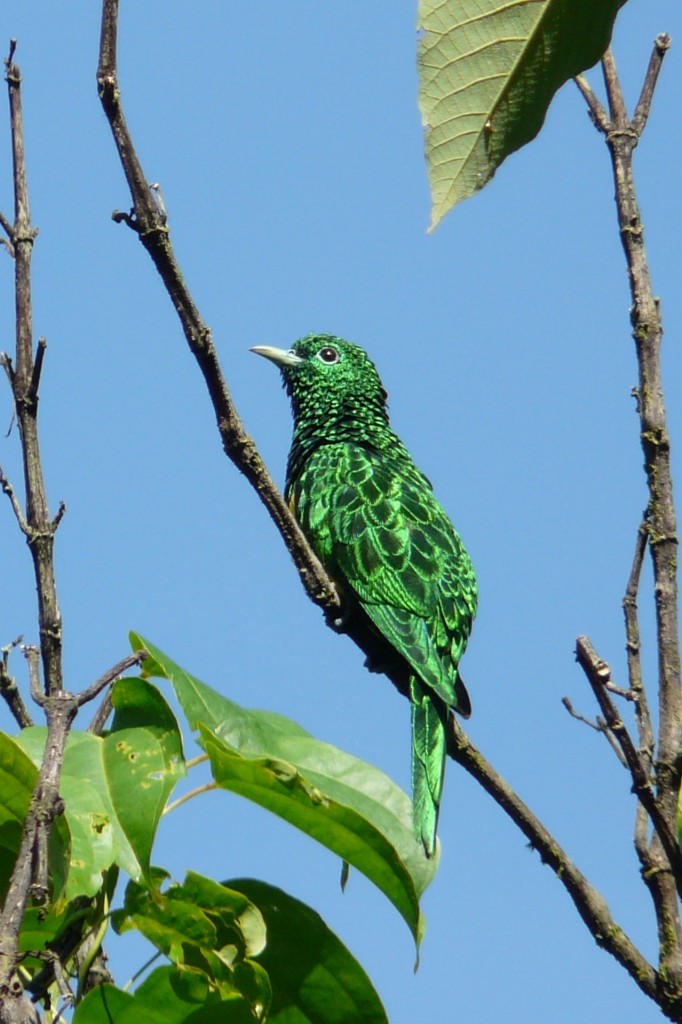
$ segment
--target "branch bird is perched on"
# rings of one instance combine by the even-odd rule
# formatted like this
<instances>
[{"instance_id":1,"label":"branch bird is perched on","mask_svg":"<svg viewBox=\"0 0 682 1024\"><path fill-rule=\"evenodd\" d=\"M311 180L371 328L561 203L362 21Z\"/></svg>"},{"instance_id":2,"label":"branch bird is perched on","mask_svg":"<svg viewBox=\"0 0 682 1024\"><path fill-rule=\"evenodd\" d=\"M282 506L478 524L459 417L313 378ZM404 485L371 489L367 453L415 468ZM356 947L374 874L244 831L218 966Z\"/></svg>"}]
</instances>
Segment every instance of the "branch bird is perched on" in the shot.
<instances>
[{"instance_id":1,"label":"branch bird is perched on","mask_svg":"<svg viewBox=\"0 0 682 1024\"><path fill-rule=\"evenodd\" d=\"M367 668L385 673L412 702L412 774L414 831L429 857L434 853L446 754L446 724L450 708L467 718L472 708L457 666L466 646L477 606L477 586L473 566L459 537L425 477L389 424L385 391L374 364L360 347L330 335L309 335L297 341L289 351L260 345L251 350L277 364L293 406L294 434L288 460L285 495L306 536L331 577L338 584L348 611L343 627L367 655Z\"/></svg>"}]
</instances>

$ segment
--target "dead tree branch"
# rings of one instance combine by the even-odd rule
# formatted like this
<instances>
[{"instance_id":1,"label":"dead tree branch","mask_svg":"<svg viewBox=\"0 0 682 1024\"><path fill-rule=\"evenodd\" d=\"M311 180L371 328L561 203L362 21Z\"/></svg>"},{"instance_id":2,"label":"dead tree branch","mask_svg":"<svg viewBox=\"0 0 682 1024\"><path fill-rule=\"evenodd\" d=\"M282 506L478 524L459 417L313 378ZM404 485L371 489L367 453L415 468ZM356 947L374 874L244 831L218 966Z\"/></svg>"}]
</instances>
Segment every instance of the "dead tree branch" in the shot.
<instances>
[{"instance_id":1,"label":"dead tree branch","mask_svg":"<svg viewBox=\"0 0 682 1024\"><path fill-rule=\"evenodd\" d=\"M57 693L63 688L61 656L62 632L53 565L54 530L48 506L42 469L38 431L38 405L37 386L43 354L34 359L31 284L31 261L34 242L38 232L31 226L25 155L21 95L21 76L19 68L8 59L6 63L6 78L9 94L14 184L14 219L10 239L14 252L16 312L16 363L12 378L13 399L22 446L26 500L26 513L18 518L32 555L39 606L40 647L46 693Z\"/></svg>"},{"instance_id":2,"label":"dead tree branch","mask_svg":"<svg viewBox=\"0 0 682 1024\"><path fill-rule=\"evenodd\" d=\"M48 730L45 753L27 815L19 851L0 917L0 1021L13 1020L23 1004L23 997L14 975L17 959L19 929L30 898L41 904L48 896L48 838L53 821L62 811L59 788L66 738L77 709L77 699L64 692L62 673L62 631L54 574L53 551L56 522L50 518L43 475L38 434L38 389L44 350L42 343L34 359L31 287L31 257L37 230L31 226L25 155L21 94L21 72L13 60L16 44L13 40L5 64L9 98L14 190L14 223L2 222L8 232L15 270L16 349L15 369L7 356L3 360L13 397L23 460L26 509L23 513L17 496L5 476L0 474L0 485L9 498L19 526L25 535L32 559L37 593L40 648L25 647L33 694L45 708ZM15 716L19 715L20 724L25 724L29 713L14 699ZM39 685L39 660L42 660L44 692Z\"/></svg>"},{"instance_id":3,"label":"dead tree branch","mask_svg":"<svg viewBox=\"0 0 682 1024\"><path fill-rule=\"evenodd\" d=\"M331 621L339 617L340 601L336 590L271 478L251 438L247 433L236 411L220 366L210 329L201 316L188 289L172 247L165 206L159 200L159 186L148 184L125 120L118 81L117 64L118 0L104 0L97 81L100 99L110 127L131 195L133 207L130 215L115 214L113 219L125 222L135 230L159 273L180 321L187 343L199 366L209 393L224 451L252 485L275 523L293 559L306 592Z\"/></svg>"},{"instance_id":4,"label":"dead tree branch","mask_svg":"<svg viewBox=\"0 0 682 1024\"><path fill-rule=\"evenodd\" d=\"M4 353L1 358L12 393L24 468L25 512L12 486L0 469L0 487L9 499L14 515L31 553L37 592L40 646L25 646L32 698L43 709L47 723L47 737L42 762L25 821L20 845L0 916L0 1023L7 1024L26 1019L24 994L17 974L19 932L29 902L45 904L49 896L48 843L52 823L64 811L59 792L66 740L79 707L96 697L122 670L142 660L140 652L125 659L77 696L64 690L62 671L62 628L56 588L53 557L54 538L65 509L62 502L54 518L50 514L46 494L38 434L39 387L47 342L40 338L34 356L31 287L31 257L37 230L31 226L25 155L21 95L21 70L12 62L17 43L13 41L5 64L9 98L14 190L14 224L3 217L0 223L10 239L8 249L15 265L16 354L15 363ZM0 691L21 729L33 723L9 671L9 652L16 643L2 649L0 668Z\"/></svg>"},{"instance_id":5,"label":"dead tree branch","mask_svg":"<svg viewBox=\"0 0 682 1024\"><path fill-rule=\"evenodd\" d=\"M0 649L2 656L0 663L0 695L5 701L20 729L33 725L33 721L24 702L15 680L10 673L9 662L11 651L20 645L23 638L20 637Z\"/></svg>"},{"instance_id":6,"label":"dead tree branch","mask_svg":"<svg viewBox=\"0 0 682 1024\"><path fill-rule=\"evenodd\" d=\"M645 994L657 1001L660 982L654 969L612 917L605 900L578 869L552 835L474 745L461 728L455 718L451 715L448 742L448 755L463 767L488 793L525 835L533 849L537 850L543 862L549 866L571 897L582 919L598 944L613 956L628 972Z\"/></svg>"},{"instance_id":7,"label":"dead tree branch","mask_svg":"<svg viewBox=\"0 0 682 1024\"><path fill-rule=\"evenodd\" d=\"M617 741L632 779L632 789L647 812L655 829L659 835L669 862L673 866L679 892L682 888L679 881L682 877L682 855L679 848L676 831L671 831L655 795L648 765L643 760L607 691L611 682L611 671L607 663L599 657L590 640L583 635L576 640L576 656L589 682L610 731ZM651 864L647 862L646 867L650 868Z\"/></svg>"},{"instance_id":8,"label":"dead tree branch","mask_svg":"<svg viewBox=\"0 0 682 1024\"><path fill-rule=\"evenodd\" d=\"M637 757L654 785L656 814L646 807L654 823L652 838L648 841L641 811L637 813L635 843L656 912L660 948L659 971L665 982L665 999L675 1003L679 1016L682 1003L682 930L677 896L682 889L677 833L677 809L682 771L682 688L678 626L677 527L670 463L670 445L663 394L660 354L663 330L659 303L652 288L641 217L634 184L633 155L648 120L657 79L671 39L665 34L657 36L633 119L629 119L612 52L608 51L601 62L608 104L608 114L584 80L577 80L594 124L605 137L612 165L619 230L625 257L632 301L631 320L638 367L637 403L648 493L645 521L639 531L634 560L623 603L630 689L634 696L640 749ZM642 562L647 547L652 561L657 634L659 727L656 744L642 678L637 599ZM638 795L644 805L643 789Z\"/></svg>"}]
</instances>

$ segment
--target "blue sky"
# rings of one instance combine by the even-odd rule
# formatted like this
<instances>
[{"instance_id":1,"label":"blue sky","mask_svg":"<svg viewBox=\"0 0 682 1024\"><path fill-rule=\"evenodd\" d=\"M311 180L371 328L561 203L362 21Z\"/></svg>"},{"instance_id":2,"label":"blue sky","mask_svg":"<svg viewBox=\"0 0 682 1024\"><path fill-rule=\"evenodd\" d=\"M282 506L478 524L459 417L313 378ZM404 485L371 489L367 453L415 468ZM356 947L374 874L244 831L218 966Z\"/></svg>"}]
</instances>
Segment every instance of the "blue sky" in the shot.
<instances>
[{"instance_id":1,"label":"blue sky","mask_svg":"<svg viewBox=\"0 0 682 1024\"><path fill-rule=\"evenodd\" d=\"M631 844L634 806L626 775L602 739L568 717L560 702L564 693L589 717L596 711L573 655L575 635L586 632L621 680L625 670L621 602L646 493L631 388L637 379L607 153L572 84L558 95L539 139L504 165L491 185L427 236L429 203L416 98L415 13L412 3L267 3L149 2L121 5L120 79L126 110L149 180L161 182L177 253L201 311L212 329L236 403L278 482L282 483L292 424L275 369L249 354L251 344L286 345L311 330L338 333L368 348L389 390L393 423L430 479L470 550L480 579L480 612L462 670L474 702L470 735L544 821L610 903L613 914L649 957L655 955L655 926ZM43 455L51 504L68 503L56 550L68 687L80 689L126 653L129 628L146 635L186 668L239 703L286 713L313 733L379 766L409 787L409 709L384 678L368 675L354 645L324 629L320 614L307 600L279 538L255 496L222 454L207 397L160 282L136 238L109 215L130 203L95 89L99 5L6 0L0 12L0 48L19 38L33 219L40 228L34 259L35 326L49 340L41 396ZM183 807L162 824L156 858L179 877L189 868L220 878L249 875L275 883L314 906L369 971L393 1024L429 1019L522 1022L537 1019L592 1024L628 1014L644 1024L660 1017L616 963L595 947L562 888L498 808L457 766L449 763L441 821L442 867L425 900L428 928L416 976L410 935L393 908L356 873L342 896L337 859L265 812L223 792ZM653 277L667 326L664 361L675 470L682 427L679 167L682 13L676 0L630 0L619 17L614 50L632 109L656 33L667 29L674 37L636 164ZM35 641L33 584L27 553L6 504L0 506L0 643L21 633ZM122 985L144 957L142 943L127 937L111 944L112 966ZM1 349L12 346L12 265L0 259ZM9 143L0 131L0 208L11 213ZM1 428L0 464L19 483L17 437ZM655 668L651 608L642 594L642 619L650 686ZM10 425L11 404L0 391L0 424Z\"/></svg>"}]
</instances>

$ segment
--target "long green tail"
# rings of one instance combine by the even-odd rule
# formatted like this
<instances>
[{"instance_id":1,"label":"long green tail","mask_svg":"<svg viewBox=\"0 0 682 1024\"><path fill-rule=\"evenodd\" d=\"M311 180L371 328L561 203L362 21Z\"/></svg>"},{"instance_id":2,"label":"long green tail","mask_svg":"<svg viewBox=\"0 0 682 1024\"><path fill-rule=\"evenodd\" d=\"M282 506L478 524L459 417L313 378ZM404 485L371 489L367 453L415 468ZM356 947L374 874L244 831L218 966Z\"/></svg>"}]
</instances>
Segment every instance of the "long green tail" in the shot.
<instances>
[{"instance_id":1,"label":"long green tail","mask_svg":"<svg viewBox=\"0 0 682 1024\"><path fill-rule=\"evenodd\" d=\"M444 775L446 752L446 734L440 710L417 677L411 675L410 684L412 735L412 780L413 824L416 838L422 842L427 856L432 856L435 850L436 834Z\"/></svg>"}]
</instances>

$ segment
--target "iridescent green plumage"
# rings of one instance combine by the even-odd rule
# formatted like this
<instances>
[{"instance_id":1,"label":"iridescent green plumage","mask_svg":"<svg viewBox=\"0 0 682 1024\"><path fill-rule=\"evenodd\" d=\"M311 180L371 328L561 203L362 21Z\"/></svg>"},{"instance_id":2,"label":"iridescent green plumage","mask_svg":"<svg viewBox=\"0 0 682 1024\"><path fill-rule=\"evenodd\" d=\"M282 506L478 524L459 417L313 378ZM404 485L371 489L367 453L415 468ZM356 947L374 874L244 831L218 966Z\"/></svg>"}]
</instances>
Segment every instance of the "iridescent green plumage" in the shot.
<instances>
[{"instance_id":1,"label":"iridescent green plumage","mask_svg":"<svg viewBox=\"0 0 682 1024\"><path fill-rule=\"evenodd\" d=\"M385 391L373 364L361 348L331 335L308 335L287 351L262 346L253 350L279 364L294 414L294 435L287 468L286 496L311 544L341 590L349 610L343 627L366 653L369 669L385 673L410 699L412 708L412 772L414 829L429 856L434 850L446 752L445 729L450 708L467 718L471 711L468 695L458 673L458 664L466 646L476 609L477 591L474 569L460 539L432 489L389 424Z\"/></svg>"}]
</instances>

